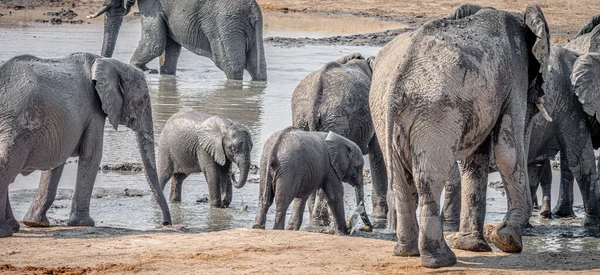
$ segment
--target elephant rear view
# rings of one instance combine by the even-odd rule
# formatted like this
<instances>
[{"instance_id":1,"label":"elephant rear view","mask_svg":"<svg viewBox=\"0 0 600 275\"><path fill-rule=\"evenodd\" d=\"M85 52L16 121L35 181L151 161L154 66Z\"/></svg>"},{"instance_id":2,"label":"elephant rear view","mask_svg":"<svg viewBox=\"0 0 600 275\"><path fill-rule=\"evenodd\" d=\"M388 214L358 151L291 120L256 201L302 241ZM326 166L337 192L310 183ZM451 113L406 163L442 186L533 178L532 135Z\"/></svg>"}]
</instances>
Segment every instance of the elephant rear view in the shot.
<instances>
[{"instance_id":1,"label":"elephant rear view","mask_svg":"<svg viewBox=\"0 0 600 275\"><path fill-rule=\"evenodd\" d=\"M226 118L189 109L185 109L171 116L165 125L160 137L158 164L159 181L163 189L172 177L172 185L170 197L171 201L181 201L181 190L183 181L192 173L204 172L208 187L211 206L216 207L228 207L232 199L232 181L236 188L242 188L245 184L250 170L252 143L250 133L246 127L239 123ZM232 163L236 164L240 171L240 180L236 181L231 171Z\"/></svg>"},{"instance_id":2,"label":"elephant rear view","mask_svg":"<svg viewBox=\"0 0 600 275\"><path fill-rule=\"evenodd\" d=\"M135 131L148 183L162 211L164 224L171 224L171 219L167 204L159 185L156 172L152 116L149 94L143 72L116 60L87 53L75 53L64 58L54 59L43 59L28 55L17 56L0 65L0 237L10 236L17 228L8 199L8 184L13 182L18 174L26 175L36 170L43 170L37 195L24 219L24 223L31 226L49 226L46 212L53 203L60 178L67 158L79 156L76 182L70 216L67 222L68 226L94 226L94 221L89 215L89 206L94 183L102 156L104 127L107 116L111 125L116 129L120 123Z\"/></svg>"},{"instance_id":3,"label":"elephant rear view","mask_svg":"<svg viewBox=\"0 0 600 275\"><path fill-rule=\"evenodd\" d=\"M141 16L142 36L138 46L131 59L131 64L145 71L155 71L147 68L146 64L160 55L160 73L165 74L175 74L177 63L182 46L196 54L210 58L218 68L223 71L228 79L237 80L242 80L244 70L248 71L254 81L267 81L267 76L263 42L263 27L262 12L255 0L139 0L138 4ZM113 48L119 31L120 21L126 12L131 6L131 0L123 7L122 0L108 0L107 19L105 23L104 45L110 45L102 48ZM112 13L112 9L118 10Z\"/></svg>"},{"instance_id":4,"label":"elephant rear view","mask_svg":"<svg viewBox=\"0 0 600 275\"><path fill-rule=\"evenodd\" d=\"M294 206L287 230L299 230L302 220L306 203L310 194L319 189L323 189L331 212L334 218L334 231L338 234L344 234L348 232L345 220L342 182L346 182L355 188L356 206L360 209L364 204L364 188L362 172L364 162L360 148L353 142L332 132L327 133L319 132L307 132L291 127L272 134L265 143L261 159L260 174L259 208L253 228L264 229L268 210L274 201L277 205L274 229L284 229L287 209L293 200ZM371 230L372 225L365 211L361 211L361 217L365 225L365 230Z\"/></svg>"},{"instance_id":5,"label":"elephant rear view","mask_svg":"<svg viewBox=\"0 0 600 275\"><path fill-rule=\"evenodd\" d=\"M529 5L523 15L490 9L482 9L473 15L459 19L443 19L430 21L414 32L401 35L386 45L376 57L370 95L370 107L377 136L384 151L385 160L397 212L397 228L398 242L393 251L400 256L419 256L424 267L441 267L455 264L457 258L445 242L440 217L440 200L441 192L457 160L462 160L462 193L460 235L454 247L477 251L491 251L483 236L488 166L492 148L501 175L506 184L508 211L502 223L491 235L492 242L504 252L520 252L522 248L521 235L531 213L531 200L528 186L526 164L527 131L531 119L538 111L545 112L542 103L543 91L541 87L549 53L548 26L538 5ZM415 214L417 203L420 208L418 225Z\"/></svg>"}]
</instances>

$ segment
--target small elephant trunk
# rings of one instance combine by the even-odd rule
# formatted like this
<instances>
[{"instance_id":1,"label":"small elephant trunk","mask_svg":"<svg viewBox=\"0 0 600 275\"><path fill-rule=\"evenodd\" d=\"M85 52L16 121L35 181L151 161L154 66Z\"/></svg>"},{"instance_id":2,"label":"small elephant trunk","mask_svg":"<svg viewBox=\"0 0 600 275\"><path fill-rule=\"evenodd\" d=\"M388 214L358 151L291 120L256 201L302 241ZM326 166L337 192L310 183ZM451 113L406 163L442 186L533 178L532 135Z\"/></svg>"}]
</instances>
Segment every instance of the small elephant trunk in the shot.
<instances>
[{"instance_id":1,"label":"small elephant trunk","mask_svg":"<svg viewBox=\"0 0 600 275\"><path fill-rule=\"evenodd\" d=\"M232 184L237 188L242 188L245 184L247 180L249 172L250 166L250 157L249 155L247 156L241 157L236 160L236 164L238 167L240 171L240 175L239 182L235 180L235 179L232 173Z\"/></svg>"},{"instance_id":2,"label":"small elephant trunk","mask_svg":"<svg viewBox=\"0 0 600 275\"><path fill-rule=\"evenodd\" d=\"M372 227L372 225L368 216L365 209L364 198L364 186L363 179L362 175L359 175L355 187L355 194L357 206L357 209L359 209L361 218L366 228L370 230Z\"/></svg>"},{"instance_id":3,"label":"small elephant trunk","mask_svg":"<svg viewBox=\"0 0 600 275\"><path fill-rule=\"evenodd\" d=\"M163 219L163 225L171 225L171 218L169 209L161 187L158 181L156 166L155 152L153 136L153 130L150 128L149 132L140 131L136 132L140 153L145 170L145 174L151 190L162 211ZM149 123L153 123L151 119Z\"/></svg>"},{"instance_id":4,"label":"small elephant trunk","mask_svg":"<svg viewBox=\"0 0 600 275\"><path fill-rule=\"evenodd\" d=\"M104 34L102 48L101 52L101 56L108 57L112 57L115 47L117 39L123 19L125 13L125 9L121 7L122 8L113 8L109 9L106 13L104 25Z\"/></svg>"}]
</instances>

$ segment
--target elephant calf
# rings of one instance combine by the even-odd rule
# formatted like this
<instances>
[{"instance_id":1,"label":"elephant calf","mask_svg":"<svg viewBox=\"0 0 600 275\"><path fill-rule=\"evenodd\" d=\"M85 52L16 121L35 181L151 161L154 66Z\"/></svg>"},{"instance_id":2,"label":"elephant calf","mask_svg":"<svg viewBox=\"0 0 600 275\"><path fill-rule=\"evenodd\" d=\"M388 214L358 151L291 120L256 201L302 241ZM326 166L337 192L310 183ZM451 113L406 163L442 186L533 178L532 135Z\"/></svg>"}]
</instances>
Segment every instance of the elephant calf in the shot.
<instances>
[{"instance_id":1,"label":"elephant calf","mask_svg":"<svg viewBox=\"0 0 600 275\"><path fill-rule=\"evenodd\" d=\"M240 123L218 116L187 109L174 114L166 123L160 137L158 164L159 181L163 190L169 178L172 178L170 201L181 201L181 192L182 182L192 173L203 172L207 181L211 206L216 207L228 207L232 198L232 181L236 188L244 187L251 163L250 154L253 146L250 134L247 128ZM236 164L240 170L240 179L238 183L230 171L232 162Z\"/></svg>"},{"instance_id":2,"label":"elephant calf","mask_svg":"<svg viewBox=\"0 0 600 275\"><path fill-rule=\"evenodd\" d=\"M17 56L0 65L0 153L0 237L12 236L13 231L19 230L19 225L14 218L8 198L8 184L13 182L18 174L26 175L36 170L43 170L37 195L23 222L30 226L49 226L46 212L52 204L56 194L58 184L67 158L79 156L77 176L70 217L66 223L70 226L94 226L94 221L89 215L89 206L94 183L102 156L104 126L107 117L114 128L122 124L136 131L138 143L148 182L162 211L164 225L170 224L171 220L167 203L159 186L156 171L151 105L147 85L142 71L113 59L86 53L74 53L64 58L52 59L43 59L28 55Z\"/></svg>"},{"instance_id":3,"label":"elephant calf","mask_svg":"<svg viewBox=\"0 0 600 275\"><path fill-rule=\"evenodd\" d=\"M370 63L373 62L373 58L364 59L360 53L354 53L324 65L321 69L308 75L295 89L292 98L292 107L293 125L306 131L335 132L347 138L358 145L361 150L361 154L368 154L372 170L373 188L372 200L373 206L373 216L380 219L385 219L387 211L386 195L387 189L387 177L382 153L374 129L369 109L369 91L372 73ZM318 199L322 204L313 209L314 195L310 195L309 206L311 217L316 213L323 223L328 218L324 199Z\"/></svg>"},{"instance_id":4,"label":"elephant calf","mask_svg":"<svg viewBox=\"0 0 600 275\"><path fill-rule=\"evenodd\" d=\"M294 199L294 206L288 230L298 230L301 225L305 206L310 194L319 189L323 189L330 209L334 217L334 229L337 234L344 234L348 232L344 219L343 186L342 182L346 182L355 187L357 207L364 204L364 195L362 171L364 162L360 148L353 142L332 132L327 133L319 132L305 132L291 126L270 136L264 146L260 170L260 187L259 208L253 228L265 228L266 214L274 199L277 207L274 229L283 229L288 206ZM372 227L367 215L363 210L361 217L367 229Z\"/></svg>"}]
</instances>

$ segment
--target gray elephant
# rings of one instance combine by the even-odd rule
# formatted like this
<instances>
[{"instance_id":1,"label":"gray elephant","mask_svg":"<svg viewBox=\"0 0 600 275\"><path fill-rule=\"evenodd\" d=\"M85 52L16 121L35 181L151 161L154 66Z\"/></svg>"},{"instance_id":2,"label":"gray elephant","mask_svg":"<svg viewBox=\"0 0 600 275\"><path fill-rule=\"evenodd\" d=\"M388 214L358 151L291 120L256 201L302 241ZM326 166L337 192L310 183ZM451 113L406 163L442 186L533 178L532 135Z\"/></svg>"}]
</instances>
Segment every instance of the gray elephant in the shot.
<instances>
[{"instance_id":1,"label":"gray elephant","mask_svg":"<svg viewBox=\"0 0 600 275\"><path fill-rule=\"evenodd\" d=\"M130 61L131 64L145 71L156 72L147 68L146 64L155 58L160 56L160 74L175 74L178 60L182 46L196 54L210 58L218 68L223 71L228 79L237 80L242 80L244 70L248 71L254 81L267 81L267 69L264 52L263 41L263 27L262 12L255 0L216 0L194 1L186 0L182 1L170 0L146 0L138 2L141 17L142 35L140 42ZM103 10L107 12L102 53L109 57L115 47L121 20L134 1L129 0L127 6L123 7L123 0L106 0Z\"/></svg>"},{"instance_id":2,"label":"gray elephant","mask_svg":"<svg viewBox=\"0 0 600 275\"><path fill-rule=\"evenodd\" d=\"M372 197L373 209L373 216L380 219L385 219L387 212L386 194L387 188L387 176L382 154L371 119L368 103L368 99L372 73L369 63L373 62L373 58L365 59L358 53L354 53L324 65L321 69L310 74L298 84L292 96L292 114L294 126L306 131L334 132L347 138L358 145L361 150L362 154L369 154L373 181L373 193ZM322 191L319 191L321 204L317 206L322 209L314 209L314 194L309 199L309 209L312 217L315 212L322 221L327 220L326 199L322 197Z\"/></svg>"},{"instance_id":3,"label":"gray elephant","mask_svg":"<svg viewBox=\"0 0 600 275\"><path fill-rule=\"evenodd\" d=\"M192 173L204 172L208 187L211 206L216 207L228 207L232 198L232 183L237 188L241 188L246 184L251 162L250 154L253 146L250 134L247 128L241 124L226 118L192 110L187 108L173 115L166 123L161 134L159 143L158 172L160 184L163 190L168 180L172 179L170 201L181 201L181 190L183 181ZM240 178L238 183L230 170L233 162L240 169Z\"/></svg>"},{"instance_id":4,"label":"gray elephant","mask_svg":"<svg viewBox=\"0 0 600 275\"><path fill-rule=\"evenodd\" d=\"M89 215L89 206L94 183L102 156L104 126L107 116L114 129L121 123L135 131L148 182L155 198L161 207L164 226L171 223L168 206L160 187L156 172L152 117L149 94L143 72L119 61L87 53L76 53L60 59L43 59L28 55L17 56L0 65L0 93L2 97L0 104L0 149L0 207L0 237L10 236L19 227L12 215L8 197L8 184L13 182L18 173L26 175L36 170L43 170L38 193L23 222L31 226L49 226L46 213L54 200L60 178L67 158L79 156L77 178L70 216L67 222L68 226L94 226L94 221Z\"/></svg>"},{"instance_id":5,"label":"gray elephant","mask_svg":"<svg viewBox=\"0 0 600 275\"><path fill-rule=\"evenodd\" d=\"M397 213L397 230L398 242L394 249L395 256L421 256L421 264L426 267L440 267L456 264L456 256L445 243L440 217L440 200L441 192L457 160L461 160L462 192L460 234L456 248L478 251L490 249L483 236L488 167L492 148L498 168L506 185L508 200L508 212L502 223L490 236L496 246L506 252L519 252L523 249L521 235L531 213L531 197L529 193L526 163L527 132L531 119L537 111L544 112L542 82L549 54L548 28L542 12L537 5L529 5L523 15L488 9L481 10L474 15L457 20L443 19L430 21L412 33L401 35L386 45L376 57L370 95L370 108L377 137L385 152L387 169ZM420 209L420 224L416 219L417 202Z\"/></svg>"},{"instance_id":6,"label":"gray elephant","mask_svg":"<svg viewBox=\"0 0 600 275\"><path fill-rule=\"evenodd\" d=\"M293 127L289 127L281 131L275 133L268 138L263 149L260 168L260 181L259 208L253 228L265 229L267 212L274 200L277 205L274 229L284 229L286 215L288 206L294 201L294 206L287 230L299 230L301 224L306 203L310 194L319 189L323 189L330 209L334 218L334 231L338 234L346 234L348 230L345 220L342 182L346 182L355 188L355 192L357 207L364 207L364 190L362 172L364 162L360 148L353 142L332 132L306 132ZM367 231L371 229L371 224L366 213L362 210L361 217Z\"/></svg>"},{"instance_id":7,"label":"gray elephant","mask_svg":"<svg viewBox=\"0 0 600 275\"><path fill-rule=\"evenodd\" d=\"M565 47L565 48L576 52L580 54L591 52L600 52L600 27L597 26L600 25L600 15L596 15L591 18L580 30L576 35L574 39L569 42Z\"/></svg>"}]
</instances>

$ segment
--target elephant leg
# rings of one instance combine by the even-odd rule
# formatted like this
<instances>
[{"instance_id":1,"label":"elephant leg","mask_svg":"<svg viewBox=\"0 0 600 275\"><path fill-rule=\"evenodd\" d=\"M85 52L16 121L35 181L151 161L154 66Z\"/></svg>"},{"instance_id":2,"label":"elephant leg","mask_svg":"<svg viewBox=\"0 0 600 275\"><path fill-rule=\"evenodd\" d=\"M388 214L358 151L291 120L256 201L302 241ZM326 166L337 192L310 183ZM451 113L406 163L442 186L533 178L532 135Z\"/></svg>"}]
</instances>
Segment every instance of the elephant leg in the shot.
<instances>
[{"instance_id":1,"label":"elephant leg","mask_svg":"<svg viewBox=\"0 0 600 275\"><path fill-rule=\"evenodd\" d=\"M148 16L146 17L142 17L142 32L139 44L130 60L130 64L146 72L153 73L158 73L158 70L151 70L146 67L147 63L159 56L165 51L167 40L167 29L166 22L159 16Z\"/></svg>"},{"instance_id":2,"label":"elephant leg","mask_svg":"<svg viewBox=\"0 0 600 275\"><path fill-rule=\"evenodd\" d=\"M9 225L8 220L7 214L9 205L8 196L8 183L4 182L5 183L0 183L0 238L13 236L13 228Z\"/></svg>"},{"instance_id":3,"label":"elephant leg","mask_svg":"<svg viewBox=\"0 0 600 275\"><path fill-rule=\"evenodd\" d=\"M215 163L210 168L206 169L202 169L205 175L206 181L208 183L208 187L210 203L212 207L221 208L223 207L221 197L221 179L220 170L215 166L219 165Z\"/></svg>"},{"instance_id":4,"label":"elephant leg","mask_svg":"<svg viewBox=\"0 0 600 275\"><path fill-rule=\"evenodd\" d=\"M327 201L327 197L322 189L317 189L316 191L312 192L308 199L309 209L311 224L318 226L329 226L331 221L330 219L330 215Z\"/></svg>"},{"instance_id":5,"label":"elephant leg","mask_svg":"<svg viewBox=\"0 0 600 275\"><path fill-rule=\"evenodd\" d=\"M368 146L369 148L369 160L371 168L371 174L373 186L372 187L372 199L373 209L372 216L376 219L385 219L388 211L387 198L387 185L388 183L386 170L382 152L377 138L374 136L371 140Z\"/></svg>"},{"instance_id":6,"label":"elephant leg","mask_svg":"<svg viewBox=\"0 0 600 275\"><path fill-rule=\"evenodd\" d=\"M450 180L446 183L445 188L445 197L444 204L441 216L444 232L455 232L459 230L460 221L461 205L461 179L460 170L457 163L453 166L451 171Z\"/></svg>"},{"instance_id":7,"label":"elephant leg","mask_svg":"<svg viewBox=\"0 0 600 275\"><path fill-rule=\"evenodd\" d=\"M224 208L228 208L232 200L232 189L231 174L227 171L221 171L227 175L226 177L222 177L221 190L222 199L222 204Z\"/></svg>"},{"instance_id":8,"label":"elephant leg","mask_svg":"<svg viewBox=\"0 0 600 275\"><path fill-rule=\"evenodd\" d=\"M525 225L527 224L532 212L531 197L528 181L526 161L526 155L524 145L524 135L523 130L513 124L518 121L508 114L503 117L499 126L495 131L498 135L494 140L494 151L496 163L503 181L505 182L505 188L507 196L507 213L501 224L492 232L491 239L495 246L505 252L517 253L522 251L522 233Z\"/></svg>"},{"instance_id":9,"label":"elephant leg","mask_svg":"<svg viewBox=\"0 0 600 275\"><path fill-rule=\"evenodd\" d=\"M171 183L170 200L172 202L181 202L182 188L182 184L185 179L189 176L188 174L180 173L174 173L172 177Z\"/></svg>"},{"instance_id":10,"label":"elephant leg","mask_svg":"<svg viewBox=\"0 0 600 275\"><path fill-rule=\"evenodd\" d=\"M345 219L344 207L343 196L344 192L342 184L339 180L333 179L332 181L331 179L323 186L325 197L326 195L328 205L333 217L334 224L333 227L335 233L339 235L344 235L348 233L348 230L346 226Z\"/></svg>"},{"instance_id":11,"label":"elephant leg","mask_svg":"<svg viewBox=\"0 0 600 275\"><path fill-rule=\"evenodd\" d=\"M539 209L539 205L537 197L537 191L538 187L540 184L540 174L542 169L543 163L542 164L536 163L531 163L533 164L528 164L528 171L529 183L530 191L532 202L532 208L535 209Z\"/></svg>"},{"instance_id":12,"label":"elephant leg","mask_svg":"<svg viewBox=\"0 0 600 275\"><path fill-rule=\"evenodd\" d=\"M303 218L305 208L308 197L303 197L305 198L298 198L294 199L294 205L291 217L288 225L287 230L299 230L301 226Z\"/></svg>"},{"instance_id":13,"label":"elephant leg","mask_svg":"<svg viewBox=\"0 0 600 275\"><path fill-rule=\"evenodd\" d=\"M285 225L285 220L287 212L287 210L294 198L283 195L278 194L275 196L276 210L275 219L274 230L283 230Z\"/></svg>"},{"instance_id":14,"label":"elephant leg","mask_svg":"<svg viewBox=\"0 0 600 275\"><path fill-rule=\"evenodd\" d=\"M178 59L181 52L181 45L174 41L171 37L167 36L166 44L165 46L165 50L160 57L159 64L160 62L160 73L162 74L175 75L177 66Z\"/></svg>"},{"instance_id":15,"label":"elephant leg","mask_svg":"<svg viewBox=\"0 0 600 275\"><path fill-rule=\"evenodd\" d=\"M572 171L570 170L566 155L562 152L565 150L561 150L560 155L560 160L561 178L559 187L559 191L557 204L552 211L552 214L558 217L574 217L575 215L573 211L573 191L574 177Z\"/></svg>"},{"instance_id":16,"label":"elephant leg","mask_svg":"<svg viewBox=\"0 0 600 275\"><path fill-rule=\"evenodd\" d=\"M47 211L51 206L55 199L59 182L64 168L64 164L51 170L42 172L39 185L35 199L23 219L24 224L30 227L46 227L51 226L46 216Z\"/></svg>"},{"instance_id":17,"label":"elephant leg","mask_svg":"<svg viewBox=\"0 0 600 275\"><path fill-rule=\"evenodd\" d=\"M172 177L174 173L174 168L173 163L169 156L169 152L167 146L161 146L157 148L159 152L156 163L157 167L157 171L159 183L164 193L165 186L166 188L167 183Z\"/></svg>"},{"instance_id":18,"label":"elephant leg","mask_svg":"<svg viewBox=\"0 0 600 275\"><path fill-rule=\"evenodd\" d=\"M252 228L257 229L265 229L266 220L266 216L268 211L272 204L274 199L274 195L271 188L271 184L266 182L271 180L267 179L267 175L262 170L265 165L264 163L261 163L261 183L259 189L259 205L257 214L255 220L255 222Z\"/></svg>"},{"instance_id":19,"label":"elephant leg","mask_svg":"<svg viewBox=\"0 0 600 275\"><path fill-rule=\"evenodd\" d=\"M102 138L92 137L86 137L86 139L82 142L78 165L76 184L72 201L71 211L69 219L67 221L67 226L93 226L96 224L89 214L89 209L94 183L98 172L98 168L102 157ZM94 131L90 131L90 133L97 133ZM102 133L102 129L98 132Z\"/></svg>"},{"instance_id":20,"label":"elephant leg","mask_svg":"<svg viewBox=\"0 0 600 275\"><path fill-rule=\"evenodd\" d=\"M443 234L443 230L440 217L440 207L441 193L445 185L449 178L452 167L456 162L455 155L452 149L452 145L443 144L441 141L435 146L427 141L422 144L417 144L412 155L412 172L417 189L420 210L419 215L419 231L418 244L421 260L421 265L425 267L436 268L454 265L456 262L456 257L454 253L447 245ZM432 140L444 140L439 138Z\"/></svg>"},{"instance_id":21,"label":"elephant leg","mask_svg":"<svg viewBox=\"0 0 600 275\"><path fill-rule=\"evenodd\" d=\"M586 143L581 150L581 154L574 154L573 152L577 148L571 148L568 143L566 146L567 151L567 161L572 172L578 184L582 197L586 214L584 221L584 226L589 227L600 227L600 202L598 186L598 175L596 169L595 157L592 145L591 139L587 137Z\"/></svg>"},{"instance_id":22,"label":"elephant leg","mask_svg":"<svg viewBox=\"0 0 600 275\"><path fill-rule=\"evenodd\" d=\"M468 157L461 163L462 167L461 188L461 197L462 199L460 213L460 229L453 247L459 249L478 252L488 252L492 250L485 240L483 233L483 228L486 210L486 196L488 176L488 169L490 161L491 138L488 138L472 155Z\"/></svg>"},{"instance_id":23,"label":"elephant leg","mask_svg":"<svg viewBox=\"0 0 600 275\"><path fill-rule=\"evenodd\" d=\"M419 228L416 217L416 212L418 201L416 186L407 169L397 157L393 157L393 173L391 186L388 190L388 196L392 198L393 203L387 205L395 206L390 211L394 210L396 213L393 220L396 226L395 230L397 235L398 240L394 247L393 255L400 256L420 256L418 244Z\"/></svg>"},{"instance_id":24,"label":"elephant leg","mask_svg":"<svg viewBox=\"0 0 600 275\"><path fill-rule=\"evenodd\" d=\"M540 168L539 175L539 181L542 188L542 204L540 210L540 215L546 218L552 218L552 212L550 211L551 199L552 172L550 160L546 160Z\"/></svg>"}]
</instances>

